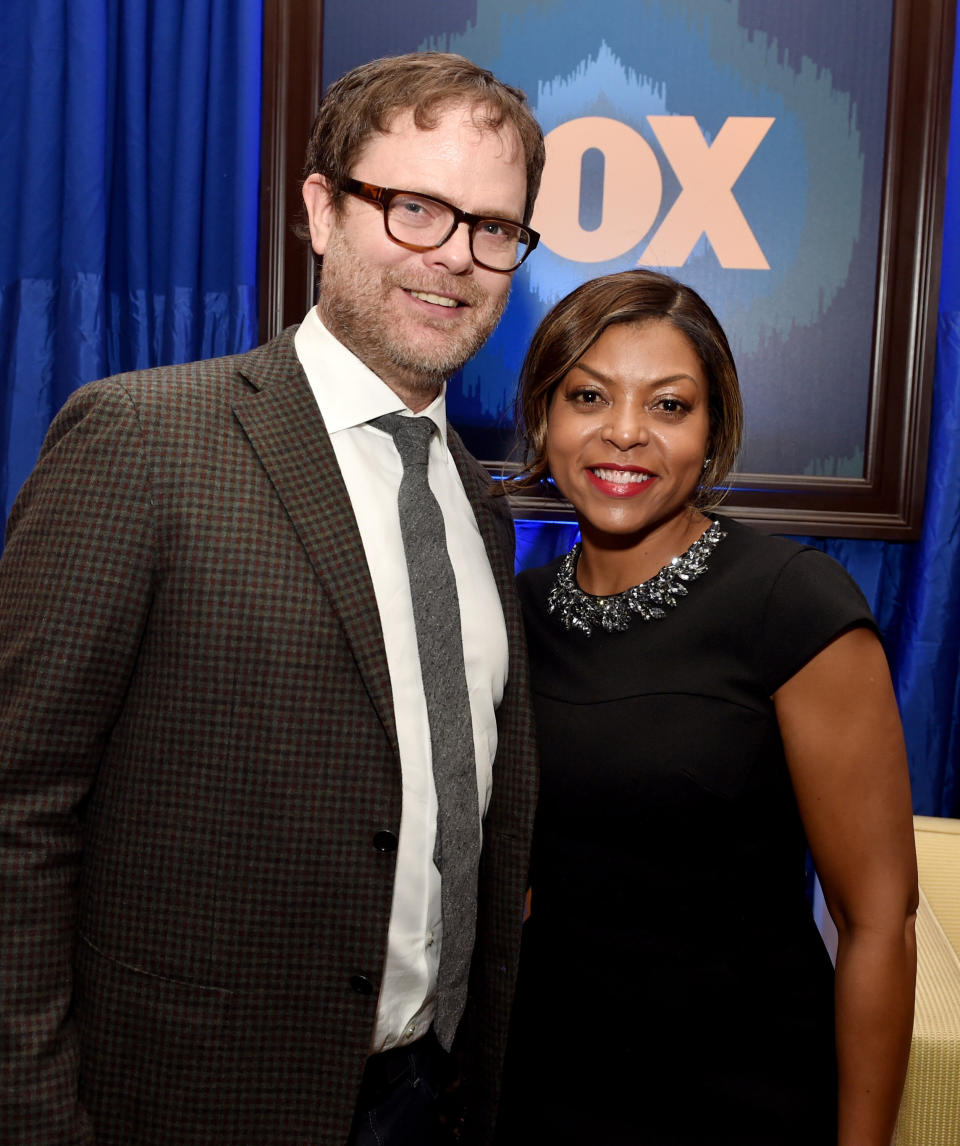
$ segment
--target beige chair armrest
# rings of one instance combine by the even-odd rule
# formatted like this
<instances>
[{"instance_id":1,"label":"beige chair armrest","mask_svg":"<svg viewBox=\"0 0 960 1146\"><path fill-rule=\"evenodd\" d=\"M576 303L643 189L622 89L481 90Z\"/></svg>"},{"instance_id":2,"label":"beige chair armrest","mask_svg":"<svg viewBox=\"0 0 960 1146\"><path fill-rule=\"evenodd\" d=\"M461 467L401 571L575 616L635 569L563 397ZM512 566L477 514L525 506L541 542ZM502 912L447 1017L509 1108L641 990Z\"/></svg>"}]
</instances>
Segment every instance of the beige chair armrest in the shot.
<instances>
[{"instance_id":1,"label":"beige chair armrest","mask_svg":"<svg viewBox=\"0 0 960 1146\"><path fill-rule=\"evenodd\" d=\"M898 1146L956 1146L960 1141L960 960L921 889L917 921L918 972L914 1027L908 1070L893 1145Z\"/></svg>"},{"instance_id":2,"label":"beige chair armrest","mask_svg":"<svg viewBox=\"0 0 960 1146\"><path fill-rule=\"evenodd\" d=\"M919 881L932 909L955 951L960 955L960 819L914 816Z\"/></svg>"}]
</instances>

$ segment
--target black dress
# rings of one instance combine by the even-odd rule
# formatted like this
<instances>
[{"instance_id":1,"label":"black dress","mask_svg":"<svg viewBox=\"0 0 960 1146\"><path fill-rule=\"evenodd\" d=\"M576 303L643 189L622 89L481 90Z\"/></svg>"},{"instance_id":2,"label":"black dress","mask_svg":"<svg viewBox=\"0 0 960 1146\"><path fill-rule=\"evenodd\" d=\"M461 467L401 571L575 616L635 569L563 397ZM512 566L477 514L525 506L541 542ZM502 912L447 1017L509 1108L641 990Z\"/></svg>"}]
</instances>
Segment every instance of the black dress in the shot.
<instances>
[{"instance_id":1,"label":"black dress","mask_svg":"<svg viewBox=\"0 0 960 1146\"><path fill-rule=\"evenodd\" d=\"M529 642L542 772L531 872L532 910L525 932L498 1129L500 1143L575 1143L579 1146L820 1146L836 1142L836 1068L833 1027L833 972L806 901L805 843L770 695L836 636L855 625L875 626L862 594L842 568L817 551L761 534L721 517L726 536L709 557L708 568L664 619L633 622L625 632L567 632L545 605L559 562L521 575L519 584Z\"/></svg>"}]
</instances>

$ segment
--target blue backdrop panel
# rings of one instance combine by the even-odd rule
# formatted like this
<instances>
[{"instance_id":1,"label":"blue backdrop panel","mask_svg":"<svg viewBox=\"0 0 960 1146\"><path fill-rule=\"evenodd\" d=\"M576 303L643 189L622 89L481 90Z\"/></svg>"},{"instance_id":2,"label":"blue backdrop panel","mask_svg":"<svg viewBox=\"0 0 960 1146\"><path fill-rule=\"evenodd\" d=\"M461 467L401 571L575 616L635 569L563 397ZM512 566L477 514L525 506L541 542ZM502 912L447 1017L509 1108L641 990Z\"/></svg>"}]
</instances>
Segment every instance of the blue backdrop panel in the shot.
<instances>
[{"instance_id":1,"label":"blue backdrop panel","mask_svg":"<svg viewBox=\"0 0 960 1146\"><path fill-rule=\"evenodd\" d=\"M36 0L0 7L0 154L0 457L0 493L5 517L16 493L32 467L49 421L69 393L81 383L119 371L247 349L256 339L256 256L259 162L261 0L168 0L146 3L123 0Z\"/></svg>"},{"instance_id":2,"label":"blue backdrop panel","mask_svg":"<svg viewBox=\"0 0 960 1146\"><path fill-rule=\"evenodd\" d=\"M573 287L597 275L639 264L664 268L704 294L726 327L736 354L748 412L742 473L861 476L863 471L880 226L893 0L860 0L852 5L816 0L790 5L758 0L474 0L438 5L430 0L410 0L399 9L388 0L324 0L324 80L328 82L376 52L440 48L461 52L526 90L547 136L547 167L532 225L543 232L539 249L515 276L512 300L496 333L462 370L447 402L451 417L475 454L490 461L508 457L513 444L512 397L523 351L545 310ZM732 191L705 153L736 157Z\"/></svg>"}]
</instances>

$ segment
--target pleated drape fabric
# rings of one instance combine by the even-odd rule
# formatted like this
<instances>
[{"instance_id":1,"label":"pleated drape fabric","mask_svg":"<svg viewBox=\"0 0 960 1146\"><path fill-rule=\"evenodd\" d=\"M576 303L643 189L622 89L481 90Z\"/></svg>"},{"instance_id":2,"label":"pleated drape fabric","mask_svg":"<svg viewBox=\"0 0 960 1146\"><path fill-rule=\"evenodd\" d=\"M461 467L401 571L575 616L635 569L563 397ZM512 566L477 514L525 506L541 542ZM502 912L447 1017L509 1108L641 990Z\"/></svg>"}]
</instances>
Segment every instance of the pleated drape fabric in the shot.
<instances>
[{"instance_id":1,"label":"pleated drape fabric","mask_svg":"<svg viewBox=\"0 0 960 1146\"><path fill-rule=\"evenodd\" d=\"M18 489L31 470L48 424L69 393L82 383L125 370L242 351L256 343L256 265L262 0L175 0L146 4L129 0L36 0L0 5L0 381L0 494L5 518Z\"/></svg>"}]
</instances>

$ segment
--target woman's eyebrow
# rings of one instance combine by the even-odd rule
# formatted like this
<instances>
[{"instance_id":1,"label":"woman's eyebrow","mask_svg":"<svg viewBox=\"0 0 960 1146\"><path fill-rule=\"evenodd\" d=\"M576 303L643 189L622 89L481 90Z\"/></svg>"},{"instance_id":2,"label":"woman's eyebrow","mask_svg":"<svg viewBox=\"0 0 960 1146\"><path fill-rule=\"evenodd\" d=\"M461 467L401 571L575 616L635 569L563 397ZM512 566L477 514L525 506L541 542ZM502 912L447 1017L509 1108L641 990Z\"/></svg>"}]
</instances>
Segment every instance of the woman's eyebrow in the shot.
<instances>
[{"instance_id":1,"label":"woman's eyebrow","mask_svg":"<svg viewBox=\"0 0 960 1146\"><path fill-rule=\"evenodd\" d=\"M570 369L578 369L588 374L599 381L610 383L612 380L610 376L577 360ZM685 372L678 373L658 378L646 380L648 385L661 385L685 379L695 383L696 379Z\"/></svg>"}]
</instances>

